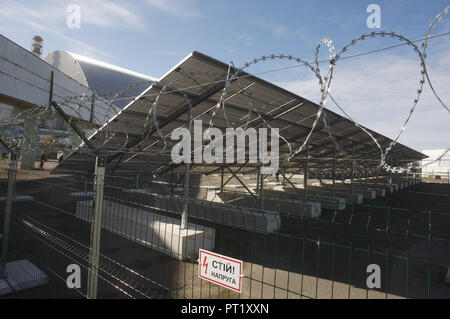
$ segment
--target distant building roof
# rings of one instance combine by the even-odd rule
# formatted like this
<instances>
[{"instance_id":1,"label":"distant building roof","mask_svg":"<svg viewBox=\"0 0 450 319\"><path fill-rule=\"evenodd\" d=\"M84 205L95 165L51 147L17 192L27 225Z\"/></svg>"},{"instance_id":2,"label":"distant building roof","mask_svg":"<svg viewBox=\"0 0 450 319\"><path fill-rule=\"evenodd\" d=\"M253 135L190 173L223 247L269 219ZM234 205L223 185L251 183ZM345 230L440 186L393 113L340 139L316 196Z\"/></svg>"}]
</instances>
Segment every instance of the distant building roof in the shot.
<instances>
[{"instance_id":1,"label":"distant building roof","mask_svg":"<svg viewBox=\"0 0 450 319\"><path fill-rule=\"evenodd\" d=\"M441 157L438 161L437 159L447 150L445 149L432 149L428 150L423 150L422 153L430 157L422 160L422 165L426 165L422 169L422 173L442 173L450 171L450 152Z\"/></svg>"},{"instance_id":2,"label":"distant building roof","mask_svg":"<svg viewBox=\"0 0 450 319\"><path fill-rule=\"evenodd\" d=\"M113 65L100 61L65 51L58 50L50 53L44 59L45 61L58 69L70 77L91 89L99 95L103 96L107 99L113 99L117 93L120 100L113 103L121 108L125 107L128 103L132 101L132 98L138 95L156 81L156 78ZM130 97L130 99L124 99L124 97Z\"/></svg>"}]
</instances>

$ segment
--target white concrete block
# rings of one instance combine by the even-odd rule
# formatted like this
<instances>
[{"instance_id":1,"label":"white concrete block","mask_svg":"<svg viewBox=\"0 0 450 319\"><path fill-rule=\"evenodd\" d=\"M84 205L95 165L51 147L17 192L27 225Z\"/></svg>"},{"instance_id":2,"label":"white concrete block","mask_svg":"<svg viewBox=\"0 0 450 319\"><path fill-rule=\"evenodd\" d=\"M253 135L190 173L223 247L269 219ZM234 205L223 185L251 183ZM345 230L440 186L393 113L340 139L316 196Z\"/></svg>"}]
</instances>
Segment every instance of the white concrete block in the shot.
<instances>
[{"instance_id":1,"label":"white concrete block","mask_svg":"<svg viewBox=\"0 0 450 319\"><path fill-rule=\"evenodd\" d=\"M195 258L198 254L198 250L201 248L209 250L213 250L215 241L215 229L200 225L189 223L187 229L181 229L180 224L180 220L154 213L145 210L114 202L108 200L104 200L102 218L102 228L112 232L128 239L149 247L177 259L182 260L188 257ZM76 216L81 219L90 222L92 211L92 201L77 201Z\"/></svg>"},{"instance_id":2,"label":"white concrete block","mask_svg":"<svg viewBox=\"0 0 450 319\"><path fill-rule=\"evenodd\" d=\"M26 195L16 195L13 200L14 202L18 202L31 201L34 199L32 196ZM6 200L6 196L0 196L0 201L4 201Z\"/></svg>"},{"instance_id":3,"label":"white concrete block","mask_svg":"<svg viewBox=\"0 0 450 319\"><path fill-rule=\"evenodd\" d=\"M306 202L302 199L298 199L265 195L264 200L264 208L272 211L277 212L281 215L291 215L300 217L315 218L319 217L321 213L321 202L316 202L310 201ZM240 193L228 192L232 197L235 193L237 198L241 198L252 199L251 195L244 193Z\"/></svg>"},{"instance_id":4,"label":"white concrete block","mask_svg":"<svg viewBox=\"0 0 450 319\"><path fill-rule=\"evenodd\" d=\"M36 287L42 285L47 284L49 280L48 275L43 272L26 258L21 260L14 261L6 264L7 278L0 279L0 295L4 295L10 293Z\"/></svg>"},{"instance_id":5,"label":"white concrete block","mask_svg":"<svg viewBox=\"0 0 450 319\"><path fill-rule=\"evenodd\" d=\"M383 188L379 187L375 188L371 186L369 186L369 189L374 190L376 194L376 196L383 197L385 197L386 193L386 190Z\"/></svg>"},{"instance_id":6,"label":"white concrete block","mask_svg":"<svg viewBox=\"0 0 450 319\"><path fill-rule=\"evenodd\" d=\"M191 216L219 224L227 225L251 231L264 233L269 232L271 233L279 230L281 226L281 221L280 214L275 211L264 210L262 213L260 210L240 206L200 200L189 199L188 204L189 216ZM155 205L160 208L175 213L180 214L175 205L181 206L183 200L181 196L155 195Z\"/></svg>"},{"instance_id":7,"label":"white concrete block","mask_svg":"<svg viewBox=\"0 0 450 319\"><path fill-rule=\"evenodd\" d=\"M93 196L93 192L73 192L69 194L69 196L77 198L93 197L91 196Z\"/></svg>"},{"instance_id":8,"label":"white concrete block","mask_svg":"<svg viewBox=\"0 0 450 319\"><path fill-rule=\"evenodd\" d=\"M345 209L346 205L346 200L344 197L330 196L323 195L316 193L312 192L309 196L308 194L308 199L315 200L316 198L319 202L320 200L321 207L325 209L336 210L341 210Z\"/></svg>"},{"instance_id":9,"label":"white concrete block","mask_svg":"<svg viewBox=\"0 0 450 319\"><path fill-rule=\"evenodd\" d=\"M277 209L281 215L289 215L301 217L312 218L316 218L320 217L322 204L321 202L308 201L306 202L303 200L293 199L278 197L272 197L266 196L264 200L266 206L270 201L276 205L270 209Z\"/></svg>"}]
</instances>

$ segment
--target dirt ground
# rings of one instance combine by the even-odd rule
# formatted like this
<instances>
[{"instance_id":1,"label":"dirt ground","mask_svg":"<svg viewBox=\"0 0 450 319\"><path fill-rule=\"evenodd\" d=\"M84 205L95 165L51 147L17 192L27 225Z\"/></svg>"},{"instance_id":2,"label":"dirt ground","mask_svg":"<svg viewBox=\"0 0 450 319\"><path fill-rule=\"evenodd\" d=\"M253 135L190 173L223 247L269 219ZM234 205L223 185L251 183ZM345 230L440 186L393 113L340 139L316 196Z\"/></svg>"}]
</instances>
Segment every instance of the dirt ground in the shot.
<instances>
[{"instance_id":1,"label":"dirt ground","mask_svg":"<svg viewBox=\"0 0 450 319\"><path fill-rule=\"evenodd\" d=\"M242 260L244 264L243 293L238 294L199 279L195 260L180 261L108 231L102 231L101 251L102 255L99 272L99 298L355 298L450 298L450 287L443 281L450 262L450 185L426 183L414 186L374 200L338 213L323 210L320 222L299 220L282 214L282 227L279 233L261 234L194 219L190 221L216 229L215 252ZM8 260L28 258L50 276L49 284L4 296L11 298L82 298L86 291L90 225L74 216L77 199L70 193L86 190L83 178L67 175L50 175L44 170L25 171L19 170L16 194L33 196L33 201L14 202ZM82 288L78 291L66 287L67 266L74 262L82 267ZM381 265L381 289L367 289L367 264ZM151 200L142 195L131 195L115 189L106 191L106 195L132 203L151 204ZM0 189L3 197L6 190L6 172L0 168ZM384 206L410 210L391 210L388 216ZM373 211L367 212L367 204L372 204ZM365 228L370 215L370 228Z\"/></svg>"}]
</instances>

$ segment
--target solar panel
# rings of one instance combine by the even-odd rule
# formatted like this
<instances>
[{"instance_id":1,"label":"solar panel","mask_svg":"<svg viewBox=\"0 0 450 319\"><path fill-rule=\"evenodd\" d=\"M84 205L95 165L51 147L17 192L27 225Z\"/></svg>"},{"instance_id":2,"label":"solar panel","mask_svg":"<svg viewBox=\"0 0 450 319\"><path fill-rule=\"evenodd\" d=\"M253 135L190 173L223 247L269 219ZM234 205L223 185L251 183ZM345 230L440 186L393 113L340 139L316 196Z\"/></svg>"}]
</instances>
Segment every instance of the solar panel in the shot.
<instances>
[{"instance_id":1,"label":"solar panel","mask_svg":"<svg viewBox=\"0 0 450 319\"><path fill-rule=\"evenodd\" d=\"M193 119L203 121L204 128L208 127L211 117L223 92L229 65L198 52L194 51L122 109L116 116L90 137L91 142L98 147L101 152L108 155L107 166L111 173L151 172L155 170L161 173L184 170L183 165L174 163L171 158L169 145L161 152L164 146L164 135L169 142L171 132L178 127L187 127L189 104L191 105ZM301 145L310 131L317 114L319 105L255 76L242 72L237 80L231 82L227 88L225 113L221 110L214 116L214 127L224 130L228 125L260 128L266 125L278 129L285 140L280 140L280 157L286 157L289 153L288 141L295 149ZM329 110L324 109L328 125L335 139L346 152L370 167L375 167L378 162L369 160L379 159L379 150L371 138L349 120ZM318 169L331 166L335 145L320 120L309 141L310 169ZM70 154L56 169L94 170L94 155L86 151L86 146L82 144L79 148ZM424 159L426 156L397 142L386 159L404 159L410 161ZM305 152L301 152L289 162L285 161L279 164L284 171L294 171L301 167ZM193 173L214 173L222 164L195 164L190 168ZM385 149L391 141L389 138L367 129ZM158 100L156 113L159 130L154 125L153 117L149 118L148 112L154 104ZM248 163L239 171L243 173L255 171L259 164ZM243 164L226 164L230 167L239 167ZM255 112L249 113L249 104Z\"/></svg>"}]
</instances>

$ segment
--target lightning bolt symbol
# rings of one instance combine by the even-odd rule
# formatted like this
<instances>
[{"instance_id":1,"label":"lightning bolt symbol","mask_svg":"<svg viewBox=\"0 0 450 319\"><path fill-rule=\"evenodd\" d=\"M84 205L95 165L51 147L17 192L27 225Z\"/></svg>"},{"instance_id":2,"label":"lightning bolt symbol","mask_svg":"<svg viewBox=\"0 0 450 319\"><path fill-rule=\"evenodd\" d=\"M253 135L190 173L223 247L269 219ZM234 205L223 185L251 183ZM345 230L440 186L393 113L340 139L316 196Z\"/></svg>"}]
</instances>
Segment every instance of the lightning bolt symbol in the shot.
<instances>
[{"instance_id":1,"label":"lightning bolt symbol","mask_svg":"<svg viewBox=\"0 0 450 319\"><path fill-rule=\"evenodd\" d=\"M208 263L206 263L206 257L207 259L206 255L204 258L203 267L205 267L205 275L207 273Z\"/></svg>"}]
</instances>

